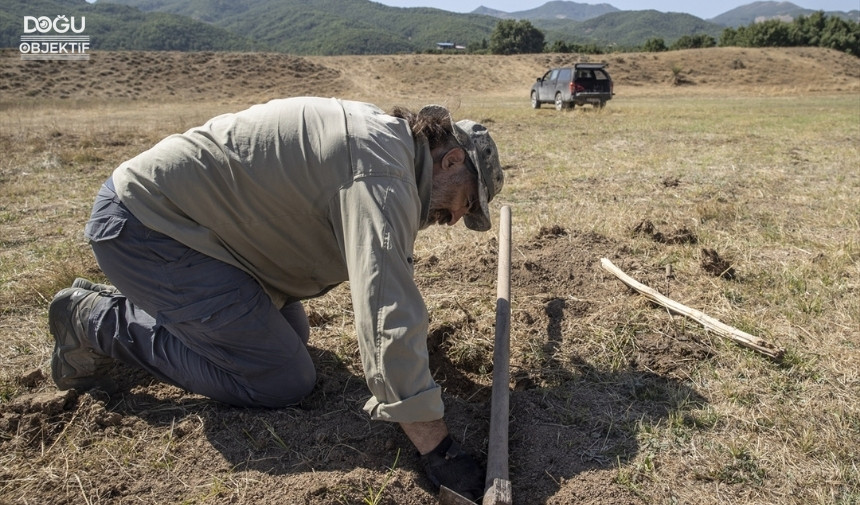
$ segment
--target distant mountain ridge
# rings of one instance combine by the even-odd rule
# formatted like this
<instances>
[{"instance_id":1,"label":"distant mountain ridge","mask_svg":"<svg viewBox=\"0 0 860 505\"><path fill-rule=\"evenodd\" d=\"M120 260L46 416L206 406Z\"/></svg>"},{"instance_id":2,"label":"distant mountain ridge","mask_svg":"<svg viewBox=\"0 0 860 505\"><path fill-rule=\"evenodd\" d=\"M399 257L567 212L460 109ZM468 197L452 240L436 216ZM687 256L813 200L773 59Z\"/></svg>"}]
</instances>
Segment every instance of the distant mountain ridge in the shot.
<instances>
[{"instance_id":1,"label":"distant mountain ridge","mask_svg":"<svg viewBox=\"0 0 860 505\"><path fill-rule=\"evenodd\" d=\"M664 13L654 10L642 11L618 11L609 13L577 23L574 30L560 20L535 20L534 24L553 36L547 38L580 44L595 43L602 46L617 46L624 47L639 46L649 39L661 38L667 41L673 41L685 35L706 34L718 39L724 27L689 14L673 13Z\"/></svg>"},{"instance_id":2,"label":"distant mountain ridge","mask_svg":"<svg viewBox=\"0 0 860 505\"><path fill-rule=\"evenodd\" d=\"M568 1L554 0L532 9L508 13L481 6L474 10L471 14L483 14L505 19L548 20L559 20L564 19L576 21L583 21L594 18L613 12L620 12L617 8L605 3L597 4L587 4Z\"/></svg>"},{"instance_id":3,"label":"distant mountain ridge","mask_svg":"<svg viewBox=\"0 0 860 505\"><path fill-rule=\"evenodd\" d=\"M725 26L732 27L745 26L755 22L759 22L769 19L780 19L786 21L790 21L800 16L810 16L821 9L808 9L800 7L790 2L762 1L757 1L728 11L713 18L709 21ZM848 12L834 11L825 11L825 15L841 17L856 22L860 21L860 10L853 10Z\"/></svg>"},{"instance_id":4,"label":"distant mountain ridge","mask_svg":"<svg viewBox=\"0 0 860 505\"><path fill-rule=\"evenodd\" d=\"M567 19L579 21L586 21L613 12L646 12L644 11L622 11L609 4L587 4L568 1L555 0L546 3L539 7L522 11L508 12L492 9L482 6L474 10L471 14L482 14L504 19L522 19L533 21L555 19ZM786 1L757 1L730 10L706 21L725 27L732 27L743 26L764 20L777 18L789 21L800 16L808 16L820 10L803 8ZM825 15L842 17L855 22L860 21L860 9L846 12L838 11L826 11Z\"/></svg>"}]
</instances>

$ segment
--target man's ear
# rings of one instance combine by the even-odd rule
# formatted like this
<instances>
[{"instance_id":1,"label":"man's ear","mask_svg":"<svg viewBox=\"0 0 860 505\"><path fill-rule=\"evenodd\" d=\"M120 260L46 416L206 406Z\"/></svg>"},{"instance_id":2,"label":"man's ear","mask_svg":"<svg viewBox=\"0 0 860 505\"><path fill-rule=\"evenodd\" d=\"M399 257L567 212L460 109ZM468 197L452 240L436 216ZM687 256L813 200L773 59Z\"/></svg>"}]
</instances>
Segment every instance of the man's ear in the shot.
<instances>
[{"instance_id":1,"label":"man's ear","mask_svg":"<svg viewBox=\"0 0 860 505\"><path fill-rule=\"evenodd\" d=\"M461 148L457 147L456 148L450 149L445 155L442 160L442 168L446 170L465 163L466 155L465 150Z\"/></svg>"}]
</instances>

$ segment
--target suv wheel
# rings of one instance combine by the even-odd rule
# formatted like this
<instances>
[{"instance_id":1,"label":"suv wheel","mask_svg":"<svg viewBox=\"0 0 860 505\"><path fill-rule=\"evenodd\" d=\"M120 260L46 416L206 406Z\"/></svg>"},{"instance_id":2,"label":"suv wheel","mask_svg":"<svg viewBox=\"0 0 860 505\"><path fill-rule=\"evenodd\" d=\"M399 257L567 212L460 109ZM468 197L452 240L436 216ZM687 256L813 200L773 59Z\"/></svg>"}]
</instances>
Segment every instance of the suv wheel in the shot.
<instances>
[{"instance_id":1,"label":"suv wheel","mask_svg":"<svg viewBox=\"0 0 860 505\"><path fill-rule=\"evenodd\" d=\"M531 96L531 104L532 108L537 109L541 108L541 104L538 99L536 91L532 91Z\"/></svg>"},{"instance_id":2,"label":"suv wheel","mask_svg":"<svg viewBox=\"0 0 860 505\"><path fill-rule=\"evenodd\" d=\"M560 111L564 109L566 106L561 93L557 93L555 96L555 100L554 101L556 110Z\"/></svg>"}]
</instances>

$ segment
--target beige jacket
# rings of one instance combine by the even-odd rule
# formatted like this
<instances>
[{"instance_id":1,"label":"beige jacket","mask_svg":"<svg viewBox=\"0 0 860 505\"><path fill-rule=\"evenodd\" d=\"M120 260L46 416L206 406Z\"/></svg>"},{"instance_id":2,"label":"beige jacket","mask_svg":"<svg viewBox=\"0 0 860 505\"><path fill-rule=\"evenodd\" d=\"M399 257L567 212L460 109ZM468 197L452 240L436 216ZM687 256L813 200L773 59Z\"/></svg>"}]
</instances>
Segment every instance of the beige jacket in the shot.
<instances>
[{"instance_id":1,"label":"beige jacket","mask_svg":"<svg viewBox=\"0 0 860 505\"><path fill-rule=\"evenodd\" d=\"M444 416L440 390L430 374L426 341L428 312L413 279L413 247L417 232L427 219L433 163L425 140L414 141L406 121L389 116L370 104L318 98L291 98L272 101L237 113L218 116L200 127L168 137L149 150L117 167L112 177L120 199L143 224L202 252L254 275L276 305L317 296L349 279L358 340L367 382L373 397L364 406L373 419L407 422L436 420Z\"/></svg>"}]
</instances>

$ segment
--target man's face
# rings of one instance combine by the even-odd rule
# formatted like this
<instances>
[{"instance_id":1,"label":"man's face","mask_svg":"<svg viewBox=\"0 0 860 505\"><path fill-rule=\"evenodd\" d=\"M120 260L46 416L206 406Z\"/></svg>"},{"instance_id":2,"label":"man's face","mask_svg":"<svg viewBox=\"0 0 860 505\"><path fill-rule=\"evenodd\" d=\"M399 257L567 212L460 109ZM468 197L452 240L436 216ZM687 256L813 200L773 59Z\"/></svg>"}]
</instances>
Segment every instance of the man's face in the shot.
<instances>
[{"instance_id":1,"label":"man's face","mask_svg":"<svg viewBox=\"0 0 860 505\"><path fill-rule=\"evenodd\" d=\"M459 148L454 148L445 155L440 163L434 165L433 183L431 193L430 207L428 219L428 224L446 224L451 226L457 223L462 217L470 212L478 204L478 188L476 176L466 164L465 152Z\"/></svg>"}]
</instances>

